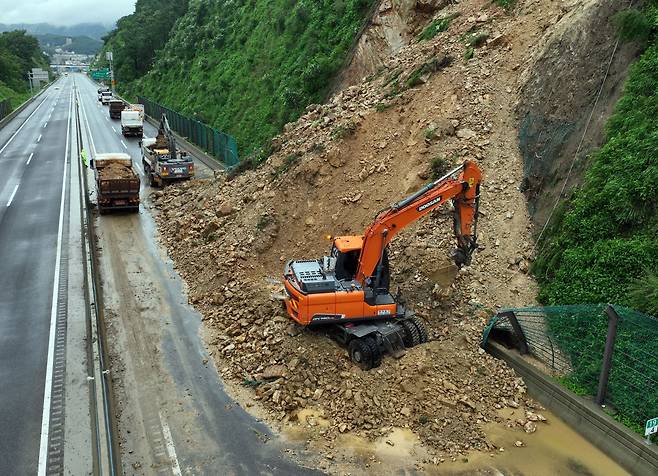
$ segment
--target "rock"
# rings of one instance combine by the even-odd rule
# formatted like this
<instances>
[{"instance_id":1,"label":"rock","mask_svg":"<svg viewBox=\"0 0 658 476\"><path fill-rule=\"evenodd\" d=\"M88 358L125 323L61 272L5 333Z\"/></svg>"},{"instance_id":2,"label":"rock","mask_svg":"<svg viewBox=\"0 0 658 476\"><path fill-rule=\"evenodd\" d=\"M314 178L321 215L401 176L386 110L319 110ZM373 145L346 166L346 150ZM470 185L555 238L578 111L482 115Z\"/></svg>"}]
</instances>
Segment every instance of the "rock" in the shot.
<instances>
[{"instance_id":1,"label":"rock","mask_svg":"<svg viewBox=\"0 0 658 476\"><path fill-rule=\"evenodd\" d=\"M477 135L473 130L466 128L461 129L457 130L456 134L458 138L470 140L470 139L474 139Z\"/></svg>"},{"instance_id":2,"label":"rock","mask_svg":"<svg viewBox=\"0 0 658 476\"><path fill-rule=\"evenodd\" d=\"M514 443L516 447L522 447L524 445L522 441L520 440L516 440L518 441L514 441L516 442Z\"/></svg>"},{"instance_id":3,"label":"rock","mask_svg":"<svg viewBox=\"0 0 658 476\"><path fill-rule=\"evenodd\" d=\"M403 407L400 411L400 412L403 416L408 417L412 414L412 410L411 409L407 407Z\"/></svg>"},{"instance_id":4,"label":"rock","mask_svg":"<svg viewBox=\"0 0 658 476\"><path fill-rule=\"evenodd\" d=\"M523 426L524 431L527 433L533 433L536 431L537 427L535 423L531 421L527 421Z\"/></svg>"},{"instance_id":5,"label":"rock","mask_svg":"<svg viewBox=\"0 0 658 476\"><path fill-rule=\"evenodd\" d=\"M282 365L273 365L268 367L263 371L261 375L262 379L271 379L283 377L286 373L286 367Z\"/></svg>"},{"instance_id":6,"label":"rock","mask_svg":"<svg viewBox=\"0 0 658 476\"><path fill-rule=\"evenodd\" d=\"M227 216L233 213L234 209L233 205L231 203L227 202L223 202L219 207L217 211L218 216Z\"/></svg>"}]
</instances>

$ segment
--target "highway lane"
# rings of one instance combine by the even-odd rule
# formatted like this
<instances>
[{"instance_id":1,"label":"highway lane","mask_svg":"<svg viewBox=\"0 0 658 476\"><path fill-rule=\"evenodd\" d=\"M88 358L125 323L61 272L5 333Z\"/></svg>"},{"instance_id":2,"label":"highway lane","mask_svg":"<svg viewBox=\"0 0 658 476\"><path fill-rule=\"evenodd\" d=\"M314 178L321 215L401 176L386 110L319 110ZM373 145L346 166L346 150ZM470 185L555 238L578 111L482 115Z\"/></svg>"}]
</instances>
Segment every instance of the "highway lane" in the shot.
<instances>
[{"instance_id":1,"label":"highway lane","mask_svg":"<svg viewBox=\"0 0 658 476\"><path fill-rule=\"evenodd\" d=\"M2 132L4 141L0 142L0 162L3 172L0 178L0 378L2 385L0 396L0 474L37 474L40 454L46 451L41 439L45 414L44 403L51 331L51 319L53 315L58 248L62 240L62 204L67 136L72 108L72 80L62 80L57 82L58 90L53 86L34 104L12 121Z\"/></svg>"}]
</instances>

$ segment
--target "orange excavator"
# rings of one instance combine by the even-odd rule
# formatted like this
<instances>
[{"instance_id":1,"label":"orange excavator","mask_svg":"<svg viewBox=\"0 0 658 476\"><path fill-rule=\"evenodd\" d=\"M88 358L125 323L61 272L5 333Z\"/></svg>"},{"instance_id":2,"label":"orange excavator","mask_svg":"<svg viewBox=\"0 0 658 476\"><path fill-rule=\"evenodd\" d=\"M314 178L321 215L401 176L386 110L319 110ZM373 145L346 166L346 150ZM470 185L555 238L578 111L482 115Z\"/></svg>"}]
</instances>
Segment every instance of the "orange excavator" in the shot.
<instances>
[{"instance_id":1,"label":"orange excavator","mask_svg":"<svg viewBox=\"0 0 658 476\"><path fill-rule=\"evenodd\" d=\"M450 200L454 206L454 228L457 244L453 257L458 267L470 264L472 252L477 248L476 227L481 179L481 171L474 162L467 161L439 179L429 183L420 190L379 213L361 236L343 236L334 238L331 254L321 259L288 261L284 267L285 307L290 317L304 327L325 327L339 343L347 346L351 360L366 370L379 366L384 352L399 358L406 349L427 341L427 332L422 322L406 307L399 294L395 298L389 291L390 275L387 247L395 235L407 226Z\"/></svg>"}]
</instances>

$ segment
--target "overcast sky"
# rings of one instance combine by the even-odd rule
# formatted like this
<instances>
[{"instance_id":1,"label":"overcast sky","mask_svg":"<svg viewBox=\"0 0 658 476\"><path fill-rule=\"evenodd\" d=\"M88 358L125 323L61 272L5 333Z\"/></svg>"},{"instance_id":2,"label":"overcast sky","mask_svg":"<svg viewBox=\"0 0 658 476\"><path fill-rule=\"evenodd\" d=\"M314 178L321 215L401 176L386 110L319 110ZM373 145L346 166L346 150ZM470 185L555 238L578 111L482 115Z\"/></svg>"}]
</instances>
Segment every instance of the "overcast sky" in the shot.
<instances>
[{"instance_id":1,"label":"overcast sky","mask_svg":"<svg viewBox=\"0 0 658 476\"><path fill-rule=\"evenodd\" d=\"M58 25L71 25L79 23L96 22L111 25L121 17L134 11L135 0L106 0L102 1L86 0L0 0L0 23L10 24L17 23L36 23L45 22Z\"/></svg>"}]
</instances>

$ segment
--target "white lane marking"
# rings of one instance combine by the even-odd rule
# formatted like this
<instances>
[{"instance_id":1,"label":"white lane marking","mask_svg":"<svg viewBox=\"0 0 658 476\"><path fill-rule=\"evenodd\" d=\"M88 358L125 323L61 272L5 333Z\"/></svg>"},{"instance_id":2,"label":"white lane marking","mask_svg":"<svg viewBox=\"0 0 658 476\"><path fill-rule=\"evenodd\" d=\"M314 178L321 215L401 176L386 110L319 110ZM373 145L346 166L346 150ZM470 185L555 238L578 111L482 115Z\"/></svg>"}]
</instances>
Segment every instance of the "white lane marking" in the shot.
<instances>
[{"instance_id":1,"label":"white lane marking","mask_svg":"<svg viewBox=\"0 0 658 476\"><path fill-rule=\"evenodd\" d=\"M30 119L38 110L45 101L45 99L44 99L23 123L14 133L0 150L0 154L5 150L15 137L27 123Z\"/></svg>"},{"instance_id":2,"label":"white lane marking","mask_svg":"<svg viewBox=\"0 0 658 476\"><path fill-rule=\"evenodd\" d=\"M116 133L117 133L117 129L113 126L112 125L112 130ZM107 120L107 117L106 118Z\"/></svg>"},{"instance_id":3,"label":"white lane marking","mask_svg":"<svg viewBox=\"0 0 658 476\"><path fill-rule=\"evenodd\" d=\"M110 122L109 121L109 118L106 116L103 117L107 120L106 121Z\"/></svg>"},{"instance_id":4,"label":"white lane marking","mask_svg":"<svg viewBox=\"0 0 658 476\"><path fill-rule=\"evenodd\" d=\"M124 141L122 140L121 139L121 143L125 149L129 149L128 148Z\"/></svg>"},{"instance_id":5,"label":"white lane marking","mask_svg":"<svg viewBox=\"0 0 658 476\"><path fill-rule=\"evenodd\" d=\"M178 459L176 453L175 448L169 427L161 412L158 412L164 436L166 449L172 465L172 471L175 476L180 476L182 475Z\"/></svg>"},{"instance_id":6,"label":"white lane marking","mask_svg":"<svg viewBox=\"0 0 658 476\"><path fill-rule=\"evenodd\" d=\"M13 190L13 191L8 201L6 206L9 207L10 207L11 204L19 187L18 183Z\"/></svg>"},{"instance_id":7,"label":"white lane marking","mask_svg":"<svg viewBox=\"0 0 658 476\"><path fill-rule=\"evenodd\" d=\"M52 292L50 323L50 330L48 348L47 364L45 382L39 456L38 471L38 476L45 476L48 452L48 445L50 421L50 413L53 372L54 348L56 331L58 295L61 255L62 251L63 225L66 188L67 164L69 152L69 145L71 124L72 98L72 90L69 96L69 104L64 162L62 184L62 192L60 200L60 206L55 267Z\"/></svg>"},{"instance_id":8,"label":"white lane marking","mask_svg":"<svg viewBox=\"0 0 658 476\"><path fill-rule=\"evenodd\" d=\"M37 142L41 142L40 141L42 137L41 133L37 139Z\"/></svg>"},{"instance_id":9,"label":"white lane marking","mask_svg":"<svg viewBox=\"0 0 658 476\"><path fill-rule=\"evenodd\" d=\"M29 164L33 157L34 153L31 153L26 163L26 165L30 165Z\"/></svg>"},{"instance_id":10,"label":"white lane marking","mask_svg":"<svg viewBox=\"0 0 658 476\"><path fill-rule=\"evenodd\" d=\"M44 124L43 128L46 128L48 124L48 122L47 120Z\"/></svg>"}]
</instances>

